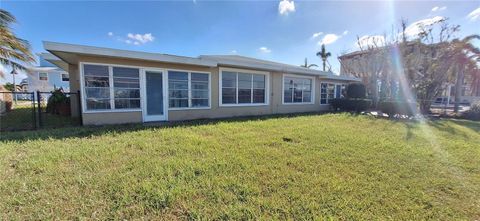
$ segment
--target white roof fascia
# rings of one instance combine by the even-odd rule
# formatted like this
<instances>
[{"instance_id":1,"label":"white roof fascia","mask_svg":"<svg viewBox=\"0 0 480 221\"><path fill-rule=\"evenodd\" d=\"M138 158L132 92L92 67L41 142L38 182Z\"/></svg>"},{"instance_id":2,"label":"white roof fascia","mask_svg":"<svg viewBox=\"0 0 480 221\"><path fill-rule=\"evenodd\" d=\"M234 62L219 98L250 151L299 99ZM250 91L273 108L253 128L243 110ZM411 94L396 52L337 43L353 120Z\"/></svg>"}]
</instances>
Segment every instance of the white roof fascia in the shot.
<instances>
[{"instance_id":1,"label":"white roof fascia","mask_svg":"<svg viewBox=\"0 0 480 221\"><path fill-rule=\"evenodd\" d=\"M36 66L32 67L30 67L27 69L31 71L42 72L59 71L65 71L60 68L56 67L43 67Z\"/></svg>"},{"instance_id":2,"label":"white roof fascia","mask_svg":"<svg viewBox=\"0 0 480 221\"><path fill-rule=\"evenodd\" d=\"M325 79L337 80L350 81L361 81L361 79L354 77L343 76L331 74L323 77L321 78Z\"/></svg>"},{"instance_id":3,"label":"white roof fascia","mask_svg":"<svg viewBox=\"0 0 480 221\"><path fill-rule=\"evenodd\" d=\"M148 60L153 61L163 62L185 64L212 67L218 66L215 61L197 58L185 57L153 53L133 51L114 49L97 47L53 42L45 41L43 42L45 50L52 52L53 51L91 55L127 58L132 59Z\"/></svg>"},{"instance_id":4,"label":"white roof fascia","mask_svg":"<svg viewBox=\"0 0 480 221\"><path fill-rule=\"evenodd\" d=\"M321 71L304 68L298 67L294 67L290 65L286 64L275 64L263 63L260 61L255 61L250 62L232 58L222 58L218 56L201 56L201 57L210 59L215 60L220 65L239 67L266 70L282 72L299 74L303 74L319 76L326 76L326 73Z\"/></svg>"},{"instance_id":5,"label":"white roof fascia","mask_svg":"<svg viewBox=\"0 0 480 221\"><path fill-rule=\"evenodd\" d=\"M44 53L38 53L37 55L44 59L44 60L51 61L61 61L61 59L50 53L42 52Z\"/></svg>"}]
</instances>

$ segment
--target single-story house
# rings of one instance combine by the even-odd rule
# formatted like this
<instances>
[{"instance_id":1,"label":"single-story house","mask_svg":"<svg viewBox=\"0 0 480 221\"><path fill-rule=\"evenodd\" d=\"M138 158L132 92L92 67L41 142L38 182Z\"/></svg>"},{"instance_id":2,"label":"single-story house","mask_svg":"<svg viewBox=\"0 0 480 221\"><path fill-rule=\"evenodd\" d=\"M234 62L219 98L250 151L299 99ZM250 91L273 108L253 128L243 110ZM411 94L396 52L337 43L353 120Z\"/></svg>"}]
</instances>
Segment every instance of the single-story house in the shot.
<instances>
[{"instance_id":1,"label":"single-story house","mask_svg":"<svg viewBox=\"0 0 480 221\"><path fill-rule=\"evenodd\" d=\"M78 116L80 109L84 125L91 125L163 121L171 121L214 118L306 112L328 111L330 100L341 95L345 85L358 79L291 65L235 55L204 55L197 57L189 57L77 45L53 42L44 42L44 48L57 58L48 60L70 73L70 92L80 91L81 101L72 100L72 114ZM77 108L80 102L81 109Z\"/></svg>"}]
</instances>

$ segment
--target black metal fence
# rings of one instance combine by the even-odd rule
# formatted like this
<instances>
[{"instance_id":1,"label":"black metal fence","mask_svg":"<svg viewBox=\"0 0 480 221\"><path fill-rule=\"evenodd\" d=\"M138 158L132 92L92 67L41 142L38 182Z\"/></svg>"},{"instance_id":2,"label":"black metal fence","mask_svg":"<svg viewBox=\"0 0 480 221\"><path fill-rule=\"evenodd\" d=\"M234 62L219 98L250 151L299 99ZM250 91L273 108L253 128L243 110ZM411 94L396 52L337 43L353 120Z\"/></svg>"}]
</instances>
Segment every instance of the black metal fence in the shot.
<instances>
[{"instance_id":1,"label":"black metal fence","mask_svg":"<svg viewBox=\"0 0 480 221\"><path fill-rule=\"evenodd\" d=\"M41 128L55 128L80 125L82 124L80 102L80 95L78 92L62 93L63 98L62 102L55 102L55 92L38 92L0 92L0 131L34 130Z\"/></svg>"}]
</instances>

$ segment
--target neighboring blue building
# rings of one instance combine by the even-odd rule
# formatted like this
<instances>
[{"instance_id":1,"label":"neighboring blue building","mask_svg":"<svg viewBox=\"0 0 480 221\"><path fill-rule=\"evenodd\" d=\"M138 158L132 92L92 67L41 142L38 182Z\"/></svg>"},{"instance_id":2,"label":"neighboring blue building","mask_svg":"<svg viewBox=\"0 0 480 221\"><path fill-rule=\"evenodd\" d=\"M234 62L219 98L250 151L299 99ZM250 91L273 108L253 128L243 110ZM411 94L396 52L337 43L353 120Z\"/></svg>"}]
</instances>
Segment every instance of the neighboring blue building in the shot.
<instances>
[{"instance_id":1,"label":"neighboring blue building","mask_svg":"<svg viewBox=\"0 0 480 221\"><path fill-rule=\"evenodd\" d=\"M39 66L30 69L31 73L27 74L26 82L27 84L22 87L24 91L29 92L41 91L42 92L49 92L55 89L62 88L66 92L70 92L69 81L69 73L59 68L53 64L45 60L44 56L50 55L46 53L40 53L42 54L37 54L39 58Z\"/></svg>"}]
</instances>

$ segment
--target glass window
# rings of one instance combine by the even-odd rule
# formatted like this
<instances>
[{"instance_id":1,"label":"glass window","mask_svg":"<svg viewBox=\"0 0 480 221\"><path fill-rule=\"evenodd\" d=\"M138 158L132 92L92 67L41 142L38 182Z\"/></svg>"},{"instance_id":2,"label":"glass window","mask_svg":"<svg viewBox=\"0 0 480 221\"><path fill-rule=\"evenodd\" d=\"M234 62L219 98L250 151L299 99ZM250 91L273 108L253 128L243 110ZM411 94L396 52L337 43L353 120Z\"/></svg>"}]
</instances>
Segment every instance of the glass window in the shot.
<instances>
[{"instance_id":1,"label":"glass window","mask_svg":"<svg viewBox=\"0 0 480 221\"><path fill-rule=\"evenodd\" d=\"M69 75L67 74L61 74L62 81L69 81Z\"/></svg>"},{"instance_id":2,"label":"glass window","mask_svg":"<svg viewBox=\"0 0 480 221\"><path fill-rule=\"evenodd\" d=\"M328 104L335 98L339 98L341 95L342 85L338 85L330 83L321 83L321 96L320 103L323 104Z\"/></svg>"},{"instance_id":3,"label":"glass window","mask_svg":"<svg viewBox=\"0 0 480 221\"><path fill-rule=\"evenodd\" d=\"M239 73L238 74L238 103L252 103L252 76L251 74Z\"/></svg>"},{"instance_id":4,"label":"glass window","mask_svg":"<svg viewBox=\"0 0 480 221\"><path fill-rule=\"evenodd\" d=\"M265 103L265 75L259 75L255 74L254 76L253 74L253 103Z\"/></svg>"},{"instance_id":5,"label":"glass window","mask_svg":"<svg viewBox=\"0 0 480 221\"><path fill-rule=\"evenodd\" d=\"M261 74L254 74L248 73L236 72L222 71L222 104L264 104L266 101L266 79L265 75Z\"/></svg>"},{"instance_id":6,"label":"glass window","mask_svg":"<svg viewBox=\"0 0 480 221\"><path fill-rule=\"evenodd\" d=\"M209 75L204 73L183 72L177 71L169 71L169 108L181 108L204 107L209 107Z\"/></svg>"},{"instance_id":7,"label":"glass window","mask_svg":"<svg viewBox=\"0 0 480 221\"><path fill-rule=\"evenodd\" d=\"M208 74L200 73L191 73L191 107L208 107L209 105L209 76Z\"/></svg>"},{"instance_id":8,"label":"glass window","mask_svg":"<svg viewBox=\"0 0 480 221\"><path fill-rule=\"evenodd\" d=\"M85 64L83 68L86 108L88 110L98 110L121 109L136 109L140 108L140 90L139 69L134 68L116 67L112 67L101 65L89 65ZM62 73L62 80L64 77Z\"/></svg>"},{"instance_id":9,"label":"glass window","mask_svg":"<svg viewBox=\"0 0 480 221\"><path fill-rule=\"evenodd\" d=\"M237 102L236 97L237 97L236 93L237 81L237 74L232 72L222 72L222 103L225 104L236 104Z\"/></svg>"},{"instance_id":10,"label":"glass window","mask_svg":"<svg viewBox=\"0 0 480 221\"><path fill-rule=\"evenodd\" d=\"M86 106L87 110L94 110L111 109L110 102L109 73L108 66L94 65L84 65L84 72L85 92Z\"/></svg>"},{"instance_id":11,"label":"glass window","mask_svg":"<svg viewBox=\"0 0 480 221\"><path fill-rule=\"evenodd\" d=\"M39 80L44 81L48 81L48 73L39 73Z\"/></svg>"},{"instance_id":12,"label":"glass window","mask_svg":"<svg viewBox=\"0 0 480 221\"><path fill-rule=\"evenodd\" d=\"M327 104L327 84L325 83L321 83L321 94L320 103L323 104Z\"/></svg>"},{"instance_id":13,"label":"glass window","mask_svg":"<svg viewBox=\"0 0 480 221\"><path fill-rule=\"evenodd\" d=\"M169 86L169 107L172 108L181 108L188 107L188 77L189 73L187 72L171 71L168 72Z\"/></svg>"},{"instance_id":14,"label":"glass window","mask_svg":"<svg viewBox=\"0 0 480 221\"><path fill-rule=\"evenodd\" d=\"M283 86L284 94L284 103L311 103L312 101L312 79L299 78L293 77L285 77L284 80L284 88Z\"/></svg>"},{"instance_id":15,"label":"glass window","mask_svg":"<svg viewBox=\"0 0 480 221\"><path fill-rule=\"evenodd\" d=\"M333 84L328 84L327 89L327 103L330 103L331 100L335 98L335 85Z\"/></svg>"},{"instance_id":16,"label":"glass window","mask_svg":"<svg viewBox=\"0 0 480 221\"><path fill-rule=\"evenodd\" d=\"M139 73L139 69L131 68L117 67L113 67L113 74L114 96L114 103L115 109L127 109L140 108L140 88Z\"/></svg>"}]
</instances>

